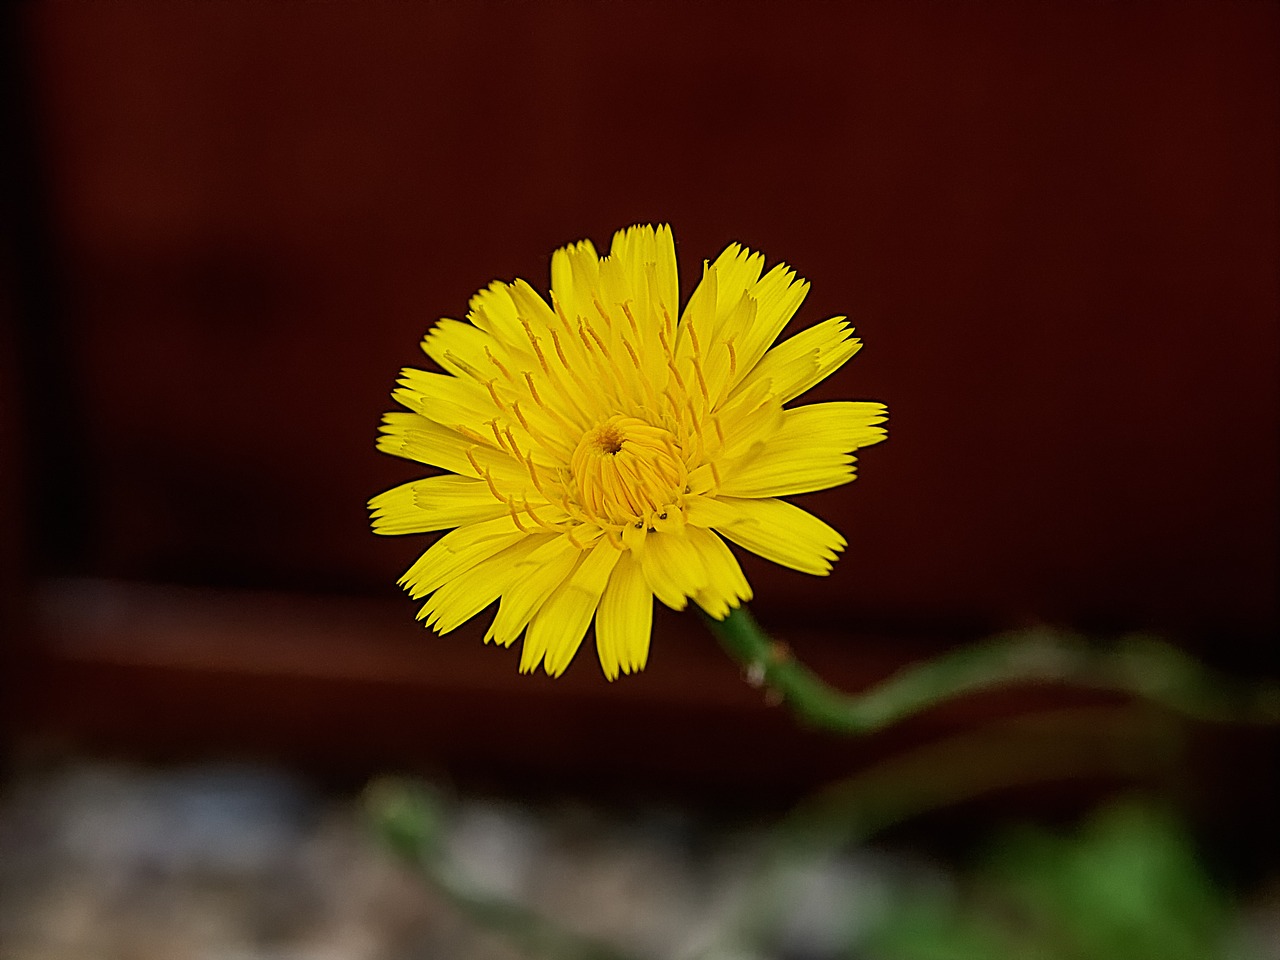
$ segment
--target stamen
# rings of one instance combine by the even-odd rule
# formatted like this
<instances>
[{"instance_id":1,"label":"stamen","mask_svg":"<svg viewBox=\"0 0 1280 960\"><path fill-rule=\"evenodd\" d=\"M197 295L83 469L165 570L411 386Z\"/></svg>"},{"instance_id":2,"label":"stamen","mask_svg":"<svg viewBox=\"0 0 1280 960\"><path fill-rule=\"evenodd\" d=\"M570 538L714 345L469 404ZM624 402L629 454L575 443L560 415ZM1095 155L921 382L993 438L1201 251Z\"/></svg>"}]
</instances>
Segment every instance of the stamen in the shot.
<instances>
[{"instance_id":1,"label":"stamen","mask_svg":"<svg viewBox=\"0 0 1280 960\"><path fill-rule=\"evenodd\" d=\"M696 447L694 453L696 460L701 461L705 456L705 446L699 418L693 407L693 402L691 398L688 401L692 427L694 437L696 441Z\"/></svg>"},{"instance_id":2,"label":"stamen","mask_svg":"<svg viewBox=\"0 0 1280 960\"><path fill-rule=\"evenodd\" d=\"M694 369L701 393L706 404L710 405L710 399L709 390L703 372L701 360L697 354L696 339L695 342L695 354L692 360Z\"/></svg>"},{"instance_id":3,"label":"stamen","mask_svg":"<svg viewBox=\"0 0 1280 960\"><path fill-rule=\"evenodd\" d=\"M611 355L604 343L591 326L587 326L587 331L598 346L601 352L606 359L612 361Z\"/></svg>"},{"instance_id":4,"label":"stamen","mask_svg":"<svg viewBox=\"0 0 1280 960\"><path fill-rule=\"evenodd\" d=\"M451 350L445 352L445 359L446 359L461 369L469 376L478 381L482 379L481 374L470 364Z\"/></svg>"},{"instance_id":5,"label":"stamen","mask_svg":"<svg viewBox=\"0 0 1280 960\"><path fill-rule=\"evenodd\" d=\"M566 357L559 337L557 331L551 328L550 332L556 352L561 363L565 369L570 369L570 365Z\"/></svg>"},{"instance_id":6,"label":"stamen","mask_svg":"<svg viewBox=\"0 0 1280 960\"><path fill-rule=\"evenodd\" d=\"M625 502L627 510L634 515L642 513L645 506L654 509L653 500L649 495L642 480L633 470L630 474L631 483L623 483L615 492L615 496L620 495L621 500Z\"/></svg>"},{"instance_id":7,"label":"stamen","mask_svg":"<svg viewBox=\"0 0 1280 960\"><path fill-rule=\"evenodd\" d=\"M509 426L505 426L502 431L510 445L510 453L523 463L525 459L514 439Z\"/></svg>"},{"instance_id":8,"label":"stamen","mask_svg":"<svg viewBox=\"0 0 1280 960\"><path fill-rule=\"evenodd\" d=\"M584 412L583 397L590 397L592 393L567 359L561 340L556 330L548 329L561 366L548 371L559 390L560 395L574 410L569 413L576 412L586 421L594 420L594 416ZM562 425L567 426L570 433L583 429L582 423L570 424L555 408L554 404L542 408ZM580 395L570 388L570 382L576 384L581 393Z\"/></svg>"},{"instance_id":9,"label":"stamen","mask_svg":"<svg viewBox=\"0 0 1280 960\"><path fill-rule=\"evenodd\" d=\"M580 431L581 427L572 423L553 406L542 406L542 411L553 419L565 432L567 437L575 431ZM539 439L547 446L554 448L572 448L572 443L562 438L550 438L540 434Z\"/></svg>"},{"instance_id":10,"label":"stamen","mask_svg":"<svg viewBox=\"0 0 1280 960\"><path fill-rule=\"evenodd\" d=\"M498 395L495 387L496 377L486 382L486 385L495 405L504 412L507 412L506 406Z\"/></svg>"},{"instance_id":11,"label":"stamen","mask_svg":"<svg viewBox=\"0 0 1280 960\"><path fill-rule=\"evenodd\" d=\"M498 490L490 472L486 469L483 474L491 492L495 498L506 505L510 506L512 502L511 498L506 497Z\"/></svg>"},{"instance_id":12,"label":"stamen","mask_svg":"<svg viewBox=\"0 0 1280 960\"><path fill-rule=\"evenodd\" d=\"M540 518L526 499L522 505L525 512L541 527L550 531L557 531L558 527L548 523Z\"/></svg>"},{"instance_id":13,"label":"stamen","mask_svg":"<svg viewBox=\"0 0 1280 960\"><path fill-rule=\"evenodd\" d=\"M570 377L582 392L583 397L590 398L594 392L587 385L575 368L566 364L566 369ZM575 400L575 405L582 409L582 405ZM569 399L573 400L572 395Z\"/></svg>"},{"instance_id":14,"label":"stamen","mask_svg":"<svg viewBox=\"0 0 1280 960\"><path fill-rule=\"evenodd\" d=\"M659 341L664 351L665 356L670 360L674 356L665 331L659 331L658 334Z\"/></svg>"},{"instance_id":15,"label":"stamen","mask_svg":"<svg viewBox=\"0 0 1280 960\"><path fill-rule=\"evenodd\" d=\"M665 399L670 409L670 413L677 426L683 431L685 424L683 416L684 409L674 395L670 383L663 391L663 399Z\"/></svg>"},{"instance_id":16,"label":"stamen","mask_svg":"<svg viewBox=\"0 0 1280 960\"><path fill-rule=\"evenodd\" d=\"M499 369L499 370L508 381L512 380L511 374L498 358L497 358L486 344L485 352L491 363Z\"/></svg>"},{"instance_id":17,"label":"stamen","mask_svg":"<svg viewBox=\"0 0 1280 960\"><path fill-rule=\"evenodd\" d=\"M527 463L528 470L532 483L537 491L549 500L551 500L542 485L534 463L531 458Z\"/></svg>"},{"instance_id":18,"label":"stamen","mask_svg":"<svg viewBox=\"0 0 1280 960\"><path fill-rule=\"evenodd\" d=\"M523 427L528 431L532 432L530 427L519 406L519 401L513 401L512 404L513 411Z\"/></svg>"},{"instance_id":19,"label":"stamen","mask_svg":"<svg viewBox=\"0 0 1280 960\"><path fill-rule=\"evenodd\" d=\"M480 434L464 424L457 424L453 426L456 431L474 442L482 446L490 446L489 441Z\"/></svg>"},{"instance_id":20,"label":"stamen","mask_svg":"<svg viewBox=\"0 0 1280 960\"><path fill-rule=\"evenodd\" d=\"M625 338L621 338L621 342L628 353L636 370L641 370L641 363L635 350L629 342Z\"/></svg>"},{"instance_id":21,"label":"stamen","mask_svg":"<svg viewBox=\"0 0 1280 960\"><path fill-rule=\"evenodd\" d=\"M522 533L529 534L532 532L521 523L515 505L511 503L509 512L516 526Z\"/></svg>"},{"instance_id":22,"label":"stamen","mask_svg":"<svg viewBox=\"0 0 1280 960\"><path fill-rule=\"evenodd\" d=\"M619 304L628 321L632 331L637 340L643 339L638 328L637 322L630 308L628 300Z\"/></svg>"},{"instance_id":23,"label":"stamen","mask_svg":"<svg viewBox=\"0 0 1280 960\"><path fill-rule=\"evenodd\" d=\"M667 361L667 365L674 377L680 389L681 393L687 395L687 388L676 366L674 358L668 353Z\"/></svg>"},{"instance_id":24,"label":"stamen","mask_svg":"<svg viewBox=\"0 0 1280 960\"><path fill-rule=\"evenodd\" d=\"M535 441L554 450L558 448L562 450L566 447L562 441L553 439L529 423L521 410L517 401L513 401L512 405L515 413L521 424ZM529 458L523 461L531 468L533 462L531 453Z\"/></svg>"},{"instance_id":25,"label":"stamen","mask_svg":"<svg viewBox=\"0 0 1280 960\"><path fill-rule=\"evenodd\" d=\"M497 419L493 419L488 422L492 430L498 446L506 452L510 452L504 439L500 432Z\"/></svg>"},{"instance_id":26,"label":"stamen","mask_svg":"<svg viewBox=\"0 0 1280 960\"><path fill-rule=\"evenodd\" d=\"M555 311L562 323L567 333L572 334L573 330L571 325L557 297L552 293L552 300Z\"/></svg>"},{"instance_id":27,"label":"stamen","mask_svg":"<svg viewBox=\"0 0 1280 960\"><path fill-rule=\"evenodd\" d=\"M675 358L665 333L659 330L659 341L663 348L668 368L674 376L676 382L680 389L681 393L687 393L687 389L681 376L675 364Z\"/></svg>"},{"instance_id":28,"label":"stamen","mask_svg":"<svg viewBox=\"0 0 1280 960\"><path fill-rule=\"evenodd\" d=\"M528 320L521 318L521 323L535 353L543 370L546 374L550 375L551 371L547 360L540 346L540 338L535 335Z\"/></svg>"},{"instance_id":29,"label":"stamen","mask_svg":"<svg viewBox=\"0 0 1280 960\"><path fill-rule=\"evenodd\" d=\"M531 373L527 371L523 371L522 373L534 401L541 407L546 407L538 393Z\"/></svg>"},{"instance_id":30,"label":"stamen","mask_svg":"<svg viewBox=\"0 0 1280 960\"><path fill-rule=\"evenodd\" d=\"M730 379L732 379L736 372L737 364L736 351L734 345L734 336L723 342L729 353L729 369Z\"/></svg>"}]
</instances>

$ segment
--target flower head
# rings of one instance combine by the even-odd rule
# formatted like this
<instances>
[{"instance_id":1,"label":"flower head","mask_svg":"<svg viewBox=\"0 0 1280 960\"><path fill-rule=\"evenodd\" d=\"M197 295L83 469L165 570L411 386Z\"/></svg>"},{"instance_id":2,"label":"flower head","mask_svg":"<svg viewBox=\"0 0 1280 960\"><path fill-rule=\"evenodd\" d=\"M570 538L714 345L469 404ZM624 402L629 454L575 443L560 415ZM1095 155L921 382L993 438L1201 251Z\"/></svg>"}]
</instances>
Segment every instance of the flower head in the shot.
<instances>
[{"instance_id":1,"label":"flower head","mask_svg":"<svg viewBox=\"0 0 1280 960\"><path fill-rule=\"evenodd\" d=\"M393 397L409 411L385 414L378 449L447 471L391 489L370 501L375 532L392 535L449 530L414 563L400 581L413 598L427 598L417 617L442 634L500 601L485 638L507 646L524 633L520 669L563 673L594 618L596 647L606 677L641 669L647 660L654 598L682 610L690 599L720 620L752 594L726 539L775 562L811 574L825 575L846 541L833 527L779 497L832 487L854 479L852 451L884 439L885 407L871 402L829 402L789 408L785 405L838 368L860 348L843 316L832 318L774 345L809 288L782 263L763 274L764 258L734 243L703 269L703 277L681 314L674 243L670 227L635 226L615 234L609 256L601 258L588 240L563 248L552 255L550 302L524 281L495 282L472 298L466 322L442 318L421 344L442 373L405 368Z\"/></svg>"}]
</instances>

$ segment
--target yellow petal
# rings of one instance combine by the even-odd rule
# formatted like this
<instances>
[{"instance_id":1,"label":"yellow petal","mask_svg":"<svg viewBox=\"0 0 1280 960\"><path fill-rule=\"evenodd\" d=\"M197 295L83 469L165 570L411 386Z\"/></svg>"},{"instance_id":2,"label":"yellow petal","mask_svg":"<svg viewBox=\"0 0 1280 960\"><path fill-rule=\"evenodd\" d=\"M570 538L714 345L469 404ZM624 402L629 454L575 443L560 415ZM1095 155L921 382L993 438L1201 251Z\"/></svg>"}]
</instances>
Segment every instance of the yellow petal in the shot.
<instances>
[{"instance_id":1,"label":"yellow petal","mask_svg":"<svg viewBox=\"0 0 1280 960\"><path fill-rule=\"evenodd\" d=\"M675 251L673 233L669 225L664 224L655 229L653 247L655 268L654 273L657 288L658 300L656 306L659 313L664 310L675 320L679 314L679 295L678 264Z\"/></svg>"},{"instance_id":2,"label":"yellow petal","mask_svg":"<svg viewBox=\"0 0 1280 960\"><path fill-rule=\"evenodd\" d=\"M685 519L688 524L700 527L721 527L744 520L742 512L735 507L714 497L695 495L685 497Z\"/></svg>"},{"instance_id":3,"label":"yellow petal","mask_svg":"<svg viewBox=\"0 0 1280 960\"><path fill-rule=\"evenodd\" d=\"M721 468L722 482L716 495L739 497L770 497L787 496L826 489L852 481L855 476L853 456L821 449L791 452L768 446L745 456L741 460Z\"/></svg>"},{"instance_id":4,"label":"yellow petal","mask_svg":"<svg viewBox=\"0 0 1280 960\"><path fill-rule=\"evenodd\" d=\"M499 413L487 389L473 380L411 368L403 368L399 387L391 395L405 407L448 427L463 425L482 425Z\"/></svg>"},{"instance_id":5,"label":"yellow petal","mask_svg":"<svg viewBox=\"0 0 1280 960\"><path fill-rule=\"evenodd\" d=\"M423 351L446 371L454 375L482 381L494 375L496 371L490 358L491 354L505 354L505 349L501 341L471 324L448 318L442 318L428 331L420 345Z\"/></svg>"},{"instance_id":6,"label":"yellow petal","mask_svg":"<svg viewBox=\"0 0 1280 960\"><path fill-rule=\"evenodd\" d=\"M657 226L639 225L616 232L612 240L609 259L616 261L621 271L618 275L630 289L631 295L636 296L647 287L646 278L651 272L656 281L654 306L659 317L664 306L674 321L678 312L678 270L672 231L668 225ZM605 304L611 308L619 301L611 297Z\"/></svg>"},{"instance_id":7,"label":"yellow petal","mask_svg":"<svg viewBox=\"0 0 1280 960\"><path fill-rule=\"evenodd\" d=\"M809 287L807 282L799 279L785 264L776 264L753 288L750 295L757 302L753 321L738 340L738 369L736 380L741 380L752 370L773 344L806 297Z\"/></svg>"},{"instance_id":8,"label":"yellow petal","mask_svg":"<svg viewBox=\"0 0 1280 960\"><path fill-rule=\"evenodd\" d=\"M599 258L593 245L588 239L562 248L553 253L551 265L551 289L554 300L558 303L569 321L575 324L577 317L594 315L593 303L598 293Z\"/></svg>"},{"instance_id":9,"label":"yellow petal","mask_svg":"<svg viewBox=\"0 0 1280 960\"><path fill-rule=\"evenodd\" d=\"M621 554L599 603L595 623L596 645L603 671L610 681L620 674L641 670L646 664L650 641L653 606L653 595L633 552L628 551Z\"/></svg>"},{"instance_id":10,"label":"yellow petal","mask_svg":"<svg viewBox=\"0 0 1280 960\"><path fill-rule=\"evenodd\" d=\"M690 543L699 554L707 576L707 586L693 596L695 600L711 617L722 619L734 608L751 599L752 592L737 560L721 538L709 530L688 526L686 533Z\"/></svg>"},{"instance_id":11,"label":"yellow petal","mask_svg":"<svg viewBox=\"0 0 1280 960\"><path fill-rule=\"evenodd\" d=\"M614 567L623 552L603 538L584 556L571 576L560 585L533 615L525 635L520 668L524 673L534 669L545 659L545 669L549 675L558 676L565 670L578 648L596 610Z\"/></svg>"},{"instance_id":12,"label":"yellow petal","mask_svg":"<svg viewBox=\"0 0 1280 960\"><path fill-rule=\"evenodd\" d=\"M495 499L487 483L481 480L451 475L443 475L417 480L394 488L375 497L369 502L374 532L385 535L426 533L495 518L509 512L506 505Z\"/></svg>"},{"instance_id":13,"label":"yellow petal","mask_svg":"<svg viewBox=\"0 0 1280 960\"><path fill-rule=\"evenodd\" d=\"M800 332L769 350L755 367L738 385L731 396L748 389L755 383L764 380L771 381L774 392L780 402L785 403L806 391L836 370L861 348L860 340L851 337L852 331L845 317L835 317Z\"/></svg>"},{"instance_id":14,"label":"yellow petal","mask_svg":"<svg viewBox=\"0 0 1280 960\"><path fill-rule=\"evenodd\" d=\"M558 325L558 321L552 309L530 284L521 279L517 279L508 287L508 292L516 307L520 318L526 320L537 329L545 330ZM520 342L523 347L529 343L521 325L521 337Z\"/></svg>"},{"instance_id":15,"label":"yellow petal","mask_svg":"<svg viewBox=\"0 0 1280 960\"><path fill-rule=\"evenodd\" d=\"M772 381L765 379L753 381L747 389L735 390L728 401L716 415L720 423L720 428L716 433L717 441L722 433L727 441L718 456L722 458L730 458L742 455L753 447L769 440L782 425L784 413L780 402L775 395Z\"/></svg>"},{"instance_id":16,"label":"yellow petal","mask_svg":"<svg viewBox=\"0 0 1280 960\"><path fill-rule=\"evenodd\" d=\"M464 574L477 564L527 536L525 532L518 529L510 514L494 519L461 527L446 534L433 544L402 576L399 583L414 599L420 599L455 577Z\"/></svg>"},{"instance_id":17,"label":"yellow petal","mask_svg":"<svg viewBox=\"0 0 1280 960\"><path fill-rule=\"evenodd\" d=\"M739 522L717 527L718 532L739 545L777 563L811 574L826 575L831 571L831 563L847 543L835 529L811 514L783 500L771 499L746 499L723 497L722 503L735 509L741 518Z\"/></svg>"},{"instance_id":18,"label":"yellow petal","mask_svg":"<svg viewBox=\"0 0 1280 960\"><path fill-rule=\"evenodd\" d=\"M811 404L784 411L782 425L776 440L782 443L801 445L821 445L841 451L849 451L872 445L886 439L886 430L879 425L887 421L887 408L881 402L837 401Z\"/></svg>"},{"instance_id":19,"label":"yellow petal","mask_svg":"<svg viewBox=\"0 0 1280 960\"><path fill-rule=\"evenodd\" d=\"M720 460L717 467L724 480L718 492L726 496L759 497L785 496L825 489L854 479L852 450L879 442L885 438L886 432L880 425L887 417L883 404L862 402L831 402L804 406L782 412L782 423L774 434L760 440L734 458Z\"/></svg>"},{"instance_id":20,"label":"yellow petal","mask_svg":"<svg viewBox=\"0 0 1280 960\"><path fill-rule=\"evenodd\" d=\"M379 451L441 468L456 474L478 477L465 452L476 445L474 440L417 413L407 412L392 412L384 414L377 445Z\"/></svg>"},{"instance_id":21,"label":"yellow petal","mask_svg":"<svg viewBox=\"0 0 1280 960\"><path fill-rule=\"evenodd\" d=\"M518 314L507 284L501 281L495 281L479 292L470 300L468 318L478 328L505 344L518 344L522 342L522 329L519 323Z\"/></svg>"},{"instance_id":22,"label":"yellow petal","mask_svg":"<svg viewBox=\"0 0 1280 960\"><path fill-rule=\"evenodd\" d=\"M565 535L559 535L535 549L519 565L514 584L503 596L496 616L485 636L486 641L492 640L503 645L508 645L523 631L536 610L571 573L581 558L583 552Z\"/></svg>"},{"instance_id":23,"label":"yellow petal","mask_svg":"<svg viewBox=\"0 0 1280 960\"><path fill-rule=\"evenodd\" d=\"M700 556L683 532L659 532L648 533L640 557L645 579L654 595L665 604L675 610L683 610L687 605L687 598L696 594L707 585L707 575Z\"/></svg>"},{"instance_id":24,"label":"yellow petal","mask_svg":"<svg viewBox=\"0 0 1280 960\"><path fill-rule=\"evenodd\" d=\"M680 317L680 328L684 330L691 326L696 327L701 338L709 340L716 328L718 290L720 278L718 266L704 262L703 273Z\"/></svg>"},{"instance_id":25,"label":"yellow petal","mask_svg":"<svg viewBox=\"0 0 1280 960\"><path fill-rule=\"evenodd\" d=\"M735 243L729 245L714 261L717 277L717 285L715 309L715 330L721 329L728 316L740 308L743 298L751 293L759 279L765 262L764 256Z\"/></svg>"},{"instance_id":26,"label":"yellow petal","mask_svg":"<svg viewBox=\"0 0 1280 960\"><path fill-rule=\"evenodd\" d=\"M477 614L496 600L513 584L520 573L519 564L534 550L551 539L550 535L525 537L494 555L476 564L463 576L455 577L432 593L419 611L417 618L439 634L445 634Z\"/></svg>"}]
</instances>

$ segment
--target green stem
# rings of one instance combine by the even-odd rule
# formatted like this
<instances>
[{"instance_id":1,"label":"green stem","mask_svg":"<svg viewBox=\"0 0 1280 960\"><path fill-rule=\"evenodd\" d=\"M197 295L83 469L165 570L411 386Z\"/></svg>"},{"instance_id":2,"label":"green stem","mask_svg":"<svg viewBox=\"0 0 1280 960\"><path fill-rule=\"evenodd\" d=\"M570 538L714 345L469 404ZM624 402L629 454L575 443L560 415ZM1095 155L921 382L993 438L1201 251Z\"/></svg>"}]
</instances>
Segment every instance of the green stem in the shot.
<instances>
[{"instance_id":1,"label":"green stem","mask_svg":"<svg viewBox=\"0 0 1280 960\"><path fill-rule=\"evenodd\" d=\"M1096 649L1074 636L1044 630L1001 636L905 668L859 695L836 690L796 658L790 648L766 635L745 608L737 608L724 621L703 617L725 651L745 668L749 679L778 695L806 724L849 735L873 732L943 702L984 690L1029 683L1065 684L1119 692L1146 699L1199 721L1280 724L1280 686L1272 682L1250 687L1221 678L1190 657L1162 641L1139 635L1124 638L1112 649Z\"/></svg>"},{"instance_id":2,"label":"green stem","mask_svg":"<svg viewBox=\"0 0 1280 960\"><path fill-rule=\"evenodd\" d=\"M442 802L426 785L391 777L375 781L365 790L365 804L371 827L382 844L418 873L433 890L478 927L502 935L528 956L562 960L635 960L633 955L587 936L574 933L522 904L476 892L460 880L442 850L447 816Z\"/></svg>"}]
</instances>

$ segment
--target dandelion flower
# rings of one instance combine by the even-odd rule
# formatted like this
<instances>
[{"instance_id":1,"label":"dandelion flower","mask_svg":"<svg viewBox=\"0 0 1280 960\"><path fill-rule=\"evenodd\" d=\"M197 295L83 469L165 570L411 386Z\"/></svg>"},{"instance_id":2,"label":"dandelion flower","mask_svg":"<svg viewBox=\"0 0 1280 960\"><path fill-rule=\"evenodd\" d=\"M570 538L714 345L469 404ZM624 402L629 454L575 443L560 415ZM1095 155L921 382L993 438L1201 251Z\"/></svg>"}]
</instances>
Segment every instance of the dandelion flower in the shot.
<instances>
[{"instance_id":1,"label":"dandelion flower","mask_svg":"<svg viewBox=\"0 0 1280 960\"><path fill-rule=\"evenodd\" d=\"M846 540L824 521L780 498L841 485L855 478L852 451L884 439L885 407L873 402L825 402L787 408L787 404L843 365L860 347L844 317L831 318L775 345L809 287L782 263L764 273L764 257L734 243L704 267L701 281L680 313L674 241L670 227L635 226L617 233L605 258L584 240L552 255L550 298L544 299L527 281L495 282L472 298L466 320L440 319L421 344L441 372L405 368L392 397L408 410L384 415L378 449L446 471L393 488L369 501L376 533L417 534L447 530L405 573L400 583L414 599L426 599L417 616L441 635L499 602L485 639L507 646L524 634L520 671L564 672L592 623L599 659L609 680L647 663L654 598L679 611L691 600L717 620L751 598L751 589L727 541L795 570L825 576Z\"/></svg>"}]
</instances>

